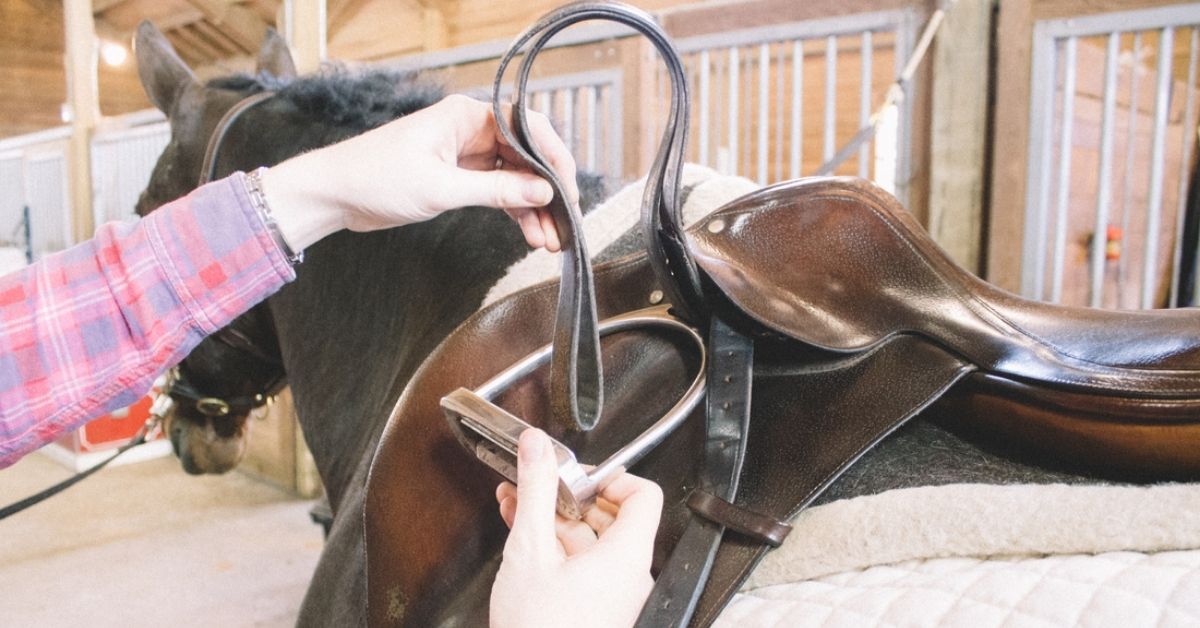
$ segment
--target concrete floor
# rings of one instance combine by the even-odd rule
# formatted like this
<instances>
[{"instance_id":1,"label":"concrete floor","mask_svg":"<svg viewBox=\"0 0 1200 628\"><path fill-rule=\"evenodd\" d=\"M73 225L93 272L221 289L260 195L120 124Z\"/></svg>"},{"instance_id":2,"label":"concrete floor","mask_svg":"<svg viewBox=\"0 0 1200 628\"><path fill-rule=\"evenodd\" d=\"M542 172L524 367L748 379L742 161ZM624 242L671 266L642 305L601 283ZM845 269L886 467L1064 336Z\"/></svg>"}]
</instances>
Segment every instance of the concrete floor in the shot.
<instances>
[{"instance_id":1,"label":"concrete floor","mask_svg":"<svg viewBox=\"0 0 1200 628\"><path fill-rule=\"evenodd\" d=\"M235 472L220 476L188 477L173 457L106 469L53 498L0 523L0 625L7 627L109 626L125 628L138 627L291 626L323 544L321 530L309 520L310 501L296 499L275 488ZM0 472L0 505L8 504L70 475L65 468L37 453Z\"/></svg>"}]
</instances>

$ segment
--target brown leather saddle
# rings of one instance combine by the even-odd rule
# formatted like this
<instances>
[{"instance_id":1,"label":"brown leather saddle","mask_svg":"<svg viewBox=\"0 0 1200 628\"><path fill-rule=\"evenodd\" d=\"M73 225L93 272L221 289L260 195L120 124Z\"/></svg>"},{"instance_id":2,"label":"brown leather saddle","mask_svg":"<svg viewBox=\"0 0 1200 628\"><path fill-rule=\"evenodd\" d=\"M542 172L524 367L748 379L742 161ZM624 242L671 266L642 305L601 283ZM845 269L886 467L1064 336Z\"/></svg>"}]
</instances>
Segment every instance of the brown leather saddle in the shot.
<instances>
[{"instance_id":1,"label":"brown leather saddle","mask_svg":"<svg viewBox=\"0 0 1200 628\"><path fill-rule=\"evenodd\" d=\"M372 625L485 625L489 591L506 533L492 497L498 478L457 442L438 401L459 387L475 388L548 343L555 357L494 397L495 403L566 444L585 462L598 462L636 437L680 398L704 361L708 385L706 403L632 469L664 487L665 507L656 545L656 585L638 625L709 625L765 553L783 539L788 522L878 441L927 407L981 426L990 436L1115 475L1148 478L1188 478L1200 475L1200 310L1120 312L1054 306L1023 300L981 281L954 264L891 196L866 181L843 178L804 179L772 186L733 201L685 232L680 225L679 178L688 125L686 82L681 64L667 37L647 14L625 5L588 2L553 11L520 37L501 63L497 87L510 60L530 43L517 74L516 102L523 106L529 68L539 48L558 30L585 19L606 19L624 23L650 38L667 63L674 91L663 141L647 182L642 214L647 252L592 268L578 233L578 211L562 203L562 188L529 141L525 121L518 116L510 140L558 190L554 211L564 240L563 279L524 290L475 314L442 343L411 380L388 422L371 468L365 514L369 620ZM706 335L707 362L684 334L643 328L600 338L597 321L657 304L664 299L674 316Z\"/></svg>"}]
</instances>

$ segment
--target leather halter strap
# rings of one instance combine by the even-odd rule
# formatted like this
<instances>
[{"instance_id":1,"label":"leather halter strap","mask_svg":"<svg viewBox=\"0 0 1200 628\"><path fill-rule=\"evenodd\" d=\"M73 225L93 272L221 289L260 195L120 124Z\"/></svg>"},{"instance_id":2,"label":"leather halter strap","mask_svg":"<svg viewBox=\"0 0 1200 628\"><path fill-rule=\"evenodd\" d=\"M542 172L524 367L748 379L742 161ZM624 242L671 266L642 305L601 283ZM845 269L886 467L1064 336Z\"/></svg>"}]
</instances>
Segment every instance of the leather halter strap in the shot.
<instances>
[{"instance_id":1,"label":"leather halter strap","mask_svg":"<svg viewBox=\"0 0 1200 628\"><path fill-rule=\"evenodd\" d=\"M280 369L280 373L272 379L263 392L255 395L227 398L205 394L179 376L168 386L166 393L176 400L189 402L199 411L207 416L217 417L248 412L268 403L286 384L286 376L282 371L282 363L280 359L259 347L244 333L229 325L212 334L212 338L248 355L265 364ZM209 138L202 163L199 181L201 186L216 178L217 164L220 149L231 127L243 113L274 96L276 92L268 90L245 97L224 113Z\"/></svg>"},{"instance_id":2,"label":"leather halter strap","mask_svg":"<svg viewBox=\"0 0 1200 628\"><path fill-rule=\"evenodd\" d=\"M219 121L209 139L202 164L199 185L203 185L215 179L219 149L233 123L247 110L269 99L276 94L272 91L263 91L242 99L226 112Z\"/></svg>"},{"instance_id":3,"label":"leather halter strap","mask_svg":"<svg viewBox=\"0 0 1200 628\"><path fill-rule=\"evenodd\" d=\"M494 114L501 134L532 169L550 182L556 194L549 207L563 245L562 272L554 337L550 399L556 419L588 431L595 426L602 409L602 377L591 265L580 227L581 217L578 208L568 204L564 186L537 147L527 121L527 84L534 57L556 33L580 21L599 19L625 24L650 39L666 62L673 87L670 111L660 147L647 179L642 212L643 229L651 263L676 313L693 324L704 321L703 299L695 263L684 245L680 206L680 180L688 123L686 78L678 56L664 31L649 14L628 5L580 1L552 12L518 36L499 64L493 95ZM499 99L506 67L520 53L525 52L516 77L511 129Z\"/></svg>"}]
</instances>

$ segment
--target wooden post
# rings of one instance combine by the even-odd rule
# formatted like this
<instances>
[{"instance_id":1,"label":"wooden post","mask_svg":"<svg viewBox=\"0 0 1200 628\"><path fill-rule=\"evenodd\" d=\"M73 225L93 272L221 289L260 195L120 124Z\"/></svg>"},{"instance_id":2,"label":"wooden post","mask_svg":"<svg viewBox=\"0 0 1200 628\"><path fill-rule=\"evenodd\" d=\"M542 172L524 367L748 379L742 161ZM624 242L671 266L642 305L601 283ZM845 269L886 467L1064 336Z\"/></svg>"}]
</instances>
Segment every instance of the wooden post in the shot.
<instances>
[{"instance_id":1,"label":"wooden post","mask_svg":"<svg viewBox=\"0 0 1200 628\"><path fill-rule=\"evenodd\" d=\"M298 73L302 75L319 70L322 62L326 59L327 33L327 11L326 0L286 0L281 8L284 17L282 21L286 40L289 44Z\"/></svg>"},{"instance_id":2,"label":"wooden post","mask_svg":"<svg viewBox=\"0 0 1200 628\"><path fill-rule=\"evenodd\" d=\"M980 270L984 198L984 170L987 130L988 75L983 69L989 67L989 47L994 0L958 0L947 13L933 52L933 94L930 168L929 231L932 236L960 264L977 274Z\"/></svg>"},{"instance_id":3,"label":"wooden post","mask_svg":"<svg viewBox=\"0 0 1200 628\"><path fill-rule=\"evenodd\" d=\"M72 132L68 144L67 167L72 217L72 234L76 242L90 238L94 230L94 219L92 211L92 185L90 155L90 140L100 115L97 70L97 42L91 0L64 0L64 17L68 105Z\"/></svg>"}]
</instances>

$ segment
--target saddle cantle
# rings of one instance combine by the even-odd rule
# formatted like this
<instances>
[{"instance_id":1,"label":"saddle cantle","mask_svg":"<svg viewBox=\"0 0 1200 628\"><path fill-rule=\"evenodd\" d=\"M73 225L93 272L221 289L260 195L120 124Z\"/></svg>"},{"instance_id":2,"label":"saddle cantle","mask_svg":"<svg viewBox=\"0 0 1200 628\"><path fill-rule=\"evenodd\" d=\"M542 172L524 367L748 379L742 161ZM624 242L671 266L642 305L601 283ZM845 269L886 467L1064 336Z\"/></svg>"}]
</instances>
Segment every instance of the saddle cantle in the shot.
<instances>
[{"instance_id":1,"label":"saddle cantle","mask_svg":"<svg viewBox=\"0 0 1200 628\"><path fill-rule=\"evenodd\" d=\"M492 497L498 478L460 447L442 415L438 399L459 387L473 388L552 340L557 359L496 398L497 404L566 444L585 462L598 462L628 442L681 396L700 360L694 348L677 334L634 331L597 339L595 321L645 307L665 294L678 313L709 334L709 403L633 469L664 487L665 507L656 545L657 586L640 621L641 625L708 625L791 519L878 441L926 407L1014 443L1123 476L1195 477L1200 467L1200 311L1112 312L1038 304L1005 293L955 266L890 195L864 181L841 178L799 180L766 188L731 202L686 232L679 226L678 177L687 125L686 86L676 54L649 15L622 5L584 2L557 10L520 37L500 70L526 43L534 41L521 66L516 93L520 105L530 62L550 34L586 18L615 19L649 36L663 54L675 90L664 142L648 179L643 220L648 252L591 268L557 180L536 154L520 119L511 142L559 189L553 209L565 246L564 281L533 286L476 313L443 342L410 381L387 424L371 468L365 507L369 620L372 625L482 625L505 534Z\"/></svg>"}]
</instances>

